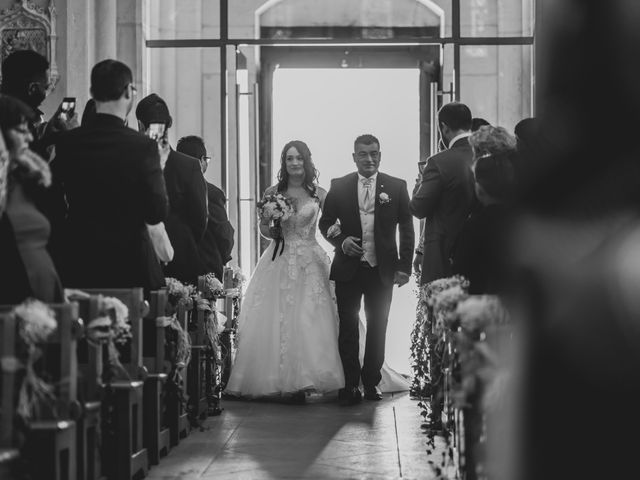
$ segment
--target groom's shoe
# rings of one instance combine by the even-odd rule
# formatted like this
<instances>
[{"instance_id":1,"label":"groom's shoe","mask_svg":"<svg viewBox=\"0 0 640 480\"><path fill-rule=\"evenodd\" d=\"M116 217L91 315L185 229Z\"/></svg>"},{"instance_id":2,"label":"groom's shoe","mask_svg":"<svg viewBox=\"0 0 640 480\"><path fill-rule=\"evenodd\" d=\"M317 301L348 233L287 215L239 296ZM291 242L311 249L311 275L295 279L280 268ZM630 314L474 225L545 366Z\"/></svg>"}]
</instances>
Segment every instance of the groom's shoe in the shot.
<instances>
[{"instance_id":1,"label":"groom's shoe","mask_svg":"<svg viewBox=\"0 0 640 480\"><path fill-rule=\"evenodd\" d=\"M372 387L364 387L364 398L368 400L376 401L380 401L383 397L381 392L378 387L374 386Z\"/></svg>"},{"instance_id":2,"label":"groom's shoe","mask_svg":"<svg viewBox=\"0 0 640 480\"><path fill-rule=\"evenodd\" d=\"M341 389L339 393L339 404L342 406L350 406L358 404L362 401L362 392L356 387Z\"/></svg>"}]
</instances>

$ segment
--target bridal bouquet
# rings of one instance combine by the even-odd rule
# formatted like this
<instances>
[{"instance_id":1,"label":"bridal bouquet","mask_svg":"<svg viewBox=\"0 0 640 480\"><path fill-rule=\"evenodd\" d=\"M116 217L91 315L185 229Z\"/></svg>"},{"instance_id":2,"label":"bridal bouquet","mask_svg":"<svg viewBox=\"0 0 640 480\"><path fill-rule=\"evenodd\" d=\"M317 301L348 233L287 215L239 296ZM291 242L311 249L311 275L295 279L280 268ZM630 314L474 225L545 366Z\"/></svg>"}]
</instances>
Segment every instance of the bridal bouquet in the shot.
<instances>
[{"instance_id":1,"label":"bridal bouquet","mask_svg":"<svg viewBox=\"0 0 640 480\"><path fill-rule=\"evenodd\" d=\"M265 220L269 220L270 230L275 241L275 246L272 258L274 261L277 253L279 247L281 256L284 249L284 238L282 234L281 222L288 219L294 212L292 201L281 193L277 193L266 195L257 205L260 217Z\"/></svg>"}]
</instances>

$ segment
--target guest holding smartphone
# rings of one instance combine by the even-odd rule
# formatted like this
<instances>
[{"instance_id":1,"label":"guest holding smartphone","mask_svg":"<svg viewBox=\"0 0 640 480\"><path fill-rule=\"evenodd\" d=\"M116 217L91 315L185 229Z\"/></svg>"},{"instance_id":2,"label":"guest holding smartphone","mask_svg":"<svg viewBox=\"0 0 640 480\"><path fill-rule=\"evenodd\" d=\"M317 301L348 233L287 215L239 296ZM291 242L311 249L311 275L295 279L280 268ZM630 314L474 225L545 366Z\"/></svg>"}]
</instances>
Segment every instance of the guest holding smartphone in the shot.
<instances>
[{"instance_id":1,"label":"guest holding smartphone","mask_svg":"<svg viewBox=\"0 0 640 480\"><path fill-rule=\"evenodd\" d=\"M165 277L173 277L183 282L197 284L197 276L208 273L199 253L198 244L205 234L208 216L207 201L207 189L199 160L171 149L168 142L168 132L172 125L172 119L166 102L156 94L151 94L139 102L136 108L136 115L141 130L158 141L162 149L170 149L166 163L162 166L170 205L170 213L165 223L170 242L174 251L173 260L164 267Z\"/></svg>"}]
</instances>

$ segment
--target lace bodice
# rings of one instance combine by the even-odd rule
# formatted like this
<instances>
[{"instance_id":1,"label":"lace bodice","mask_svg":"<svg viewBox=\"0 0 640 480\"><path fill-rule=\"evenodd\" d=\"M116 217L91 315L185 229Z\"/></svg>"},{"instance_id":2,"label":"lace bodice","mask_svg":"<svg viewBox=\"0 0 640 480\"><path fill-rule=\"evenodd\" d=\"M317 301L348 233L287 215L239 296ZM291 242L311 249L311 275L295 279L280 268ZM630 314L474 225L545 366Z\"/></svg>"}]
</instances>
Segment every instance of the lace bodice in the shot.
<instances>
[{"instance_id":1,"label":"lace bodice","mask_svg":"<svg viewBox=\"0 0 640 480\"><path fill-rule=\"evenodd\" d=\"M282 229L285 240L285 243L294 243L297 241L311 241L316 242L316 229L319 210L319 202L317 198L308 198L303 200L299 199L295 199L295 213L288 219L282 222Z\"/></svg>"}]
</instances>

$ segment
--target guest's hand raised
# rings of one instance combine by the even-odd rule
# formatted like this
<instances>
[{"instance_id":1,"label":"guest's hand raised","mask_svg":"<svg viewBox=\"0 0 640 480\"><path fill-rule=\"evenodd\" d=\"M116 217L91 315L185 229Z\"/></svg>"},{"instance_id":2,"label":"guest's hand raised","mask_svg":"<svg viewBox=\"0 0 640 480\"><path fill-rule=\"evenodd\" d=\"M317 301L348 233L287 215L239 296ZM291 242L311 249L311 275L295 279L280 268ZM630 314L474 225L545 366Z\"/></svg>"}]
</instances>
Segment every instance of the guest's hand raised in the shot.
<instances>
[{"instance_id":1,"label":"guest's hand raised","mask_svg":"<svg viewBox=\"0 0 640 480\"><path fill-rule=\"evenodd\" d=\"M342 242L342 251L347 255L353 257L360 257L363 255L364 251L359 244L360 238L349 236Z\"/></svg>"}]
</instances>

